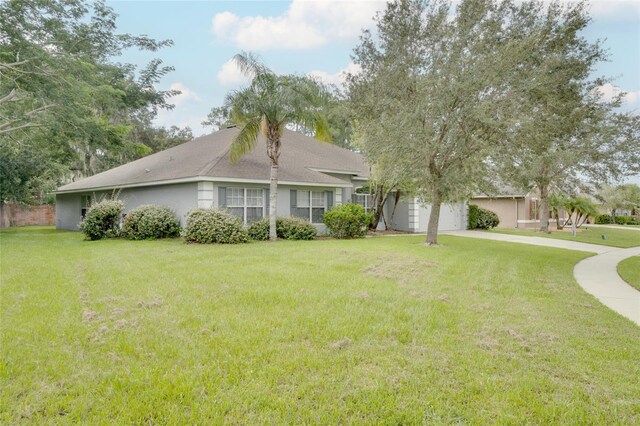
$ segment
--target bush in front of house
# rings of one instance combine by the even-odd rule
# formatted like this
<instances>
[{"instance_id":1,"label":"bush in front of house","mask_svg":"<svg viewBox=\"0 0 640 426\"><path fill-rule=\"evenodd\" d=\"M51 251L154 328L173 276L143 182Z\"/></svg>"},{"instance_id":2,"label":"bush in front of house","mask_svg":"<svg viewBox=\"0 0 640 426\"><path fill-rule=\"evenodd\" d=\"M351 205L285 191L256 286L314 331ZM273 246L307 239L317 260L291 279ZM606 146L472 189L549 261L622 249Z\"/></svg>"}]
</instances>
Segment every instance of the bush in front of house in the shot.
<instances>
[{"instance_id":1,"label":"bush in front of house","mask_svg":"<svg viewBox=\"0 0 640 426\"><path fill-rule=\"evenodd\" d=\"M142 205L127 213L124 220L122 231L122 235L126 238L133 240L138 240L168 238L177 237L180 232L180 224L174 213L169 209L165 207L154 205Z\"/></svg>"},{"instance_id":2,"label":"bush in front of house","mask_svg":"<svg viewBox=\"0 0 640 426\"><path fill-rule=\"evenodd\" d=\"M250 223L247 230L249 238L256 241L265 241L269 239L269 218L264 218Z\"/></svg>"},{"instance_id":3,"label":"bush in front of house","mask_svg":"<svg viewBox=\"0 0 640 426\"><path fill-rule=\"evenodd\" d=\"M469 204L468 207L468 229L476 229L477 227L478 212L479 208L478 206L473 204Z\"/></svg>"},{"instance_id":4,"label":"bush in front of house","mask_svg":"<svg viewBox=\"0 0 640 426\"><path fill-rule=\"evenodd\" d=\"M607 214L600 214L595 217L594 223L597 224L611 224L612 222L612 220L611 215Z\"/></svg>"},{"instance_id":5,"label":"bush in front of house","mask_svg":"<svg viewBox=\"0 0 640 426\"><path fill-rule=\"evenodd\" d=\"M99 240L105 238L113 238L118 236L120 232L121 217L124 206L123 202L119 200L105 200L91 206L79 226L81 232L90 240Z\"/></svg>"},{"instance_id":6,"label":"bush in front of house","mask_svg":"<svg viewBox=\"0 0 640 426\"><path fill-rule=\"evenodd\" d=\"M276 229L277 237L281 239L296 240L311 240L315 239L317 232L316 228L310 223L304 219L292 217L278 217L276 220ZM264 218L249 225L248 232L250 238L257 241L265 241L269 239L269 218Z\"/></svg>"},{"instance_id":7,"label":"bush in front of house","mask_svg":"<svg viewBox=\"0 0 640 426\"><path fill-rule=\"evenodd\" d=\"M344 238L357 238L366 235L369 225L373 219L373 215L366 212L364 208L359 204L347 203L333 208L324 214L324 224L326 225L331 236L341 239Z\"/></svg>"},{"instance_id":8,"label":"bush in front of house","mask_svg":"<svg viewBox=\"0 0 640 426\"><path fill-rule=\"evenodd\" d=\"M634 216L616 216L615 221L616 224L621 225L637 225L638 221L636 217Z\"/></svg>"},{"instance_id":9,"label":"bush in front of house","mask_svg":"<svg viewBox=\"0 0 640 426\"><path fill-rule=\"evenodd\" d=\"M470 204L469 207L469 214L468 223L469 229L490 229L497 226L499 223L499 219L496 213L486 209L480 207L476 205Z\"/></svg>"},{"instance_id":10,"label":"bush in front of house","mask_svg":"<svg viewBox=\"0 0 640 426\"><path fill-rule=\"evenodd\" d=\"M484 209L480 207L478 211L477 224L477 229L490 229L496 227L499 223L499 218L497 214L489 210Z\"/></svg>"},{"instance_id":11,"label":"bush in front of house","mask_svg":"<svg viewBox=\"0 0 640 426\"><path fill-rule=\"evenodd\" d=\"M316 238L317 234L317 229L308 221L301 218L291 217L282 217L277 220L276 227L276 231L279 238L290 240L312 240Z\"/></svg>"},{"instance_id":12,"label":"bush in front of house","mask_svg":"<svg viewBox=\"0 0 640 426\"><path fill-rule=\"evenodd\" d=\"M244 243L248 242L248 234L243 225L242 221L238 218L222 210L198 208L190 211L187 215L187 221L183 236L187 242L191 242L207 244L210 243L231 244Z\"/></svg>"}]
</instances>

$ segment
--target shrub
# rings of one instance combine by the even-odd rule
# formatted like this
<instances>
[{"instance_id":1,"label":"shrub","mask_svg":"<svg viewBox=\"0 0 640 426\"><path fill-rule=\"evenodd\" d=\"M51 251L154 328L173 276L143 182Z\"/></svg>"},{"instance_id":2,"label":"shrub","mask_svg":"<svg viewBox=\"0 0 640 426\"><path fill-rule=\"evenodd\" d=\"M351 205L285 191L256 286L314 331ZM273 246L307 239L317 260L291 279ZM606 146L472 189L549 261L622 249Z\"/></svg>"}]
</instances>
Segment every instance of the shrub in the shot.
<instances>
[{"instance_id":1,"label":"shrub","mask_svg":"<svg viewBox=\"0 0 640 426\"><path fill-rule=\"evenodd\" d=\"M489 210L481 208L478 208L477 221L477 229L490 229L497 226L499 223L499 218L497 214Z\"/></svg>"},{"instance_id":2,"label":"shrub","mask_svg":"<svg viewBox=\"0 0 640 426\"><path fill-rule=\"evenodd\" d=\"M111 238L119 236L121 217L124 206L123 202L119 200L105 200L91 206L79 226L81 230L89 240L97 240L105 238Z\"/></svg>"},{"instance_id":3,"label":"shrub","mask_svg":"<svg viewBox=\"0 0 640 426\"><path fill-rule=\"evenodd\" d=\"M468 229L476 229L477 227L478 212L479 208L478 206L473 204L469 204L468 207L469 208L468 213Z\"/></svg>"},{"instance_id":4,"label":"shrub","mask_svg":"<svg viewBox=\"0 0 640 426\"><path fill-rule=\"evenodd\" d=\"M279 238L290 240L313 240L317 235L317 228L306 220L294 217L284 217L278 219L276 223L276 231Z\"/></svg>"},{"instance_id":5,"label":"shrub","mask_svg":"<svg viewBox=\"0 0 640 426\"><path fill-rule=\"evenodd\" d=\"M324 223L327 227L331 235L336 238L350 238L363 237L366 233L369 225L373 219L371 214L366 212L364 208L359 204L347 203L333 208L324 214Z\"/></svg>"},{"instance_id":6,"label":"shrub","mask_svg":"<svg viewBox=\"0 0 640 426\"><path fill-rule=\"evenodd\" d=\"M125 217L123 225L122 233L126 238L134 240L169 238L178 236L180 231L180 224L174 213L168 208L155 205L142 205L130 211Z\"/></svg>"},{"instance_id":7,"label":"shrub","mask_svg":"<svg viewBox=\"0 0 640 426\"><path fill-rule=\"evenodd\" d=\"M240 219L222 210L208 209L195 209L188 212L184 236L186 241L200 243L214 243L229 244L244 243L248 241L248 235Z\"/></svg>"},{"instance_id":8,"label":"shrub","mask_svg":"<svg viewBox=\"0 0 640 426\"><path fill-rule=\"evenodd\" d=\"M468 225L469 229L491 229L499 224L499 219L496 213L473 204L469 204L469 210Z\"/></svg>"},{"instance_id":9,"label":"shrub","mask_svg":"<svg viewBox=\"0 0 640 426\"><path fill-rule=\"evenodd\" d=\"M597 224L611 224L612 222L611 215L607 214L600 214L595 217L594 223Z\"/></svg>"},{"instance_id":10,"label":"shrub","mask_svg":"<svg viewBox=\"0 0 640 426\"><path fill-rule=\"evenodd\" d=\"M250 239L258 241L265 241L269 239L269 218L264 218L253 222L249 225L248 230L248 235Z\"/></svg>"},{"instance_id":11,"label":"shrub","mask_svg":"<svg viewBox=\"0 0 640 426\"><path fill-rule=\"evenodd\" d=\"M636 217L632 216L616 216L615 221L616 224L621 225L634 225L638 224Z\"/></svg>"},{"instance_id":12,"label":"shrub","mask_svg":"<svg viewBox=\"0 0 640 426\"><path fill-rule=\"evenodd\" d=\"M313 240L317 234L316 228L306 220L300 218L288 217L278 217L276 221L276 232L278 238L292 240ZM250 224L248 230L249 237L254 240L261 241L269 240L269 218L264 218Z\"/></svg>"}]
</instances>

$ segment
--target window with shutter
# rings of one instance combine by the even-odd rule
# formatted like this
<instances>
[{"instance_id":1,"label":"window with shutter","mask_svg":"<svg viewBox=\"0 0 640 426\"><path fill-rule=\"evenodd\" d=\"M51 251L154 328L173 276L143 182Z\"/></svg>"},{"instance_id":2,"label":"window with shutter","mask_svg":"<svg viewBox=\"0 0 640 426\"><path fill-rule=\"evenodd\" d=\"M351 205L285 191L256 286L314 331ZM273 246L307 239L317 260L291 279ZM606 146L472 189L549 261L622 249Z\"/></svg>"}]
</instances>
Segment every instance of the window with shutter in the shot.
<instances>
[{"instance_id":1,"label":"window with shutter","mask_svg":"<svg viewBox=\"0 0 640 426\"><path fill-rule=\"evenodd\" d=\"M265 216L266 209L265 204L264 189L250 188L226 188L224 204L227 211L233 215L239 217L245 223L250 223L260 219Z\"/></svg>"}]
</instances>

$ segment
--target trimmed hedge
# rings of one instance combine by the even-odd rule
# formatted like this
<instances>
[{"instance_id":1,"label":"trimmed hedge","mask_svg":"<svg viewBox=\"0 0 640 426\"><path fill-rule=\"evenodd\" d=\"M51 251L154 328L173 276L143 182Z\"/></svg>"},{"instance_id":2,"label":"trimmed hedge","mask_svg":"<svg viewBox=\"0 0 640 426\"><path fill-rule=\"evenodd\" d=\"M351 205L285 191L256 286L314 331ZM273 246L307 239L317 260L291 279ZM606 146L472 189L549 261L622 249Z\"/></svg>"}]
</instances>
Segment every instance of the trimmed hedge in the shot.
<instances>
[{"instance_id":1,"label":"trimmed hedge","mask_svg":"<svg viewBox=\"0 0 640 426\"><path fill-rule=\"evenodd\" d=\"M278 217L276 220L276 229L277 237L281 239L294 240L313 240L317 235L317 230L313 225L304 219L292 217ZM269 218L264 218L249 225L248 232L250 238L257 241L265 241L269 239Z\"/></svg>"},{"instance_id":2,"label":"trimmed hedge","mask_svg":"<svg viewBox=\"0 0 640 426\"><path fill-rule=\"evenodd\" d=\"M80 231L90 240L99 240L105 238L113 238L118 236L120 232L121 217L124 206L123 202L119 200L106 200L92 205L79 225Z\"/></svg>"},{"instance_id":3,"label":"trimmed hedge","mask_svg":"<svg viewBox=\"0 0 640 426\"><path fill-rule=\"evenodd\" d=\"M477 227L478 212L479 208L478 206L473 204L469 204L468 207L468 229L476 229Z\"/></svg>"},{"instance_id":4,"label":"trimmed hedge","mask_svg":"<svg viewBox=\"0 0 640 426\"><path fill-rule=\"evenodd\" d=\"M634 216L616 216L615 221L616 224L621 225L635 225L639 224L638 219Z\"/></svg>"},{"instance_id":5,"label":"trimmed hedge","mask_svg":"<svg viewBox=\"0 0 640 426\"><path fill-rule=\"evenodd\" d=\"M225 211L212 209L202 209L201 208L188 211L186 226L184 232L185 241L206 244L210 243L231 244L244 243L248 242L248 235L241 220Z\"/></svg>"},{"instance_id":6,"label":"trimmed hedge","mask_svg":"<svg viewBox=\"0 0 640 426\"><path fill-rule=\"evenodd\" d=\"M468 221L469 229L490 229L497 226L499 223L499 218L497 214L491 211L469 203L469 216Z\"/></svg>"},{"instance_id":7,"label":"trimmed hedge","mask_svg":"<svg viewBox=\"0 0 640 426\"><path fill-rule=\"evenodd\" d=\"M333 208L325 213L324 218L324 224L326 225L331 236L335 238L356 238L365 236L369 226L373 219L373 215L366 212L364 208L359 204L347 203Z\"/></svg>"},{"instance_id":8,"label":"trimmed hedge","mask_svg":"<svg viewBox=\"0 0 640 426\"><path fill-rule=\"evenodd\" d=\"M490 229L496 227L500 223L498 215L492 211L481 208L479 208L477 222L477 227L480 229Z\"/></svg>"},{"instance_id":9,"label":"trimmed hedge","mask_svg":"<svg viewBox=\"0 0 640 426\"><path fill-rule=\"evenodd\" d=\"M612 220L611 215L607 214L600 214L595 217L594 223L597 224L611 224L612 222Z\"/></svg>"},{"instance_id":10,"label":"trimmed hedge","mask_svg":"<svg viewBox=\"0 0 640 426\"><path fill-rule=\"evenodd\" d=\"M174 213L168 208L155 205L141 205L128 213L125 217L123 225L122 234L124 237L132 240L138 240L168 238L177 237L180 232L180 224Z\"/></svg>"}]
</instances>

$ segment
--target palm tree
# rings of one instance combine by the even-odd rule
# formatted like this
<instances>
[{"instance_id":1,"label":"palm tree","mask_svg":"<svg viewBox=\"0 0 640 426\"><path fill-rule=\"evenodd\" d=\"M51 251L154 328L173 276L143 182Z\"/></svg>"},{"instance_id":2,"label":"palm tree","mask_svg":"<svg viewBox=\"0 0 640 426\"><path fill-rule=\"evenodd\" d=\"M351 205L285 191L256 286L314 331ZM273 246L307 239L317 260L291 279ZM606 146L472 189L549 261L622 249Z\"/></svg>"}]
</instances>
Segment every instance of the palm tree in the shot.
<instances>
[{"instance_id":1,"label":"palm tree","mask_svg":"<svg viewBox=\"0 0 640 426\"><path fill-rule=\"evenodd\" d=\"M292 75L277 75L263 64L253 54L244 52L234 56L234 61L242 72L253 80L247 88L230 93L225 100L225 106L231 111L231 121L242 129L231 143L230 158L233 163L237 162L241 156L253 150L260 134L265 135L267 154L271 161L270 184L270 196L269 233L271 242L277 240L276 227L278 166L281 149L281 137L286 125L297 124L314 132L316 139L331 142L328 123L322 111L327 99L327 93L321 85L310 78Z\"/></svg>"}]
</instances>

